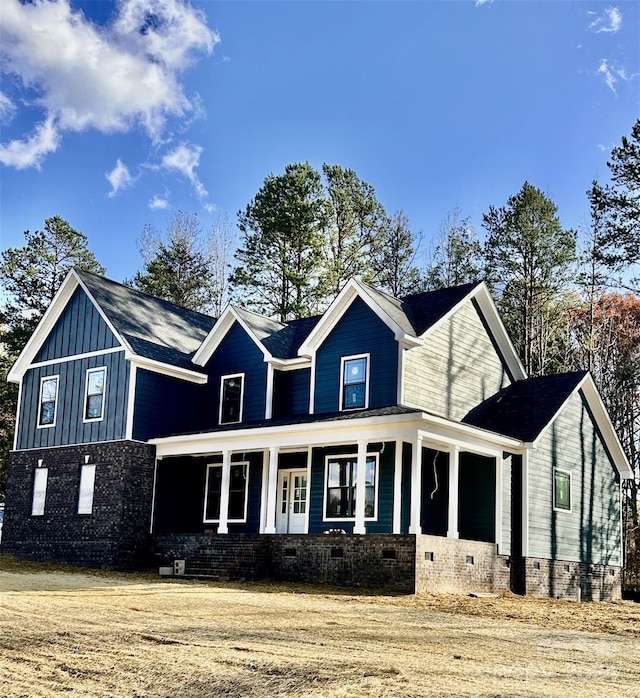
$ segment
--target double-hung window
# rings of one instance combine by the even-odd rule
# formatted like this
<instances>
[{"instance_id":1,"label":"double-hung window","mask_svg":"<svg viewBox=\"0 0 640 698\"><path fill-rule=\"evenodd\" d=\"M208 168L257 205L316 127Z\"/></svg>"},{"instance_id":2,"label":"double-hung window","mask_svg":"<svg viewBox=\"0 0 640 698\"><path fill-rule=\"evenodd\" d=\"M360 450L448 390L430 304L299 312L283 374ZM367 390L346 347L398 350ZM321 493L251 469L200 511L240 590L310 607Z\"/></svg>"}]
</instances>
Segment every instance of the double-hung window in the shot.
<instances>
[{"instance_id":1,"label":"double-hung window","mask_svg":"<svg viewBox=\"0 0 640 698\"><path fill-rule=\"evenodd\" d=\"M84 414L84 421L98 421L103 419L104 413L105 390L106 376L106 367L88 369L86 379L85 403Z\"/></svg>"},{"instance_id":2,"label":"double-hung window","mask_svg":"<svg viewBox=\"0 0 640 698\"><path fill-rule=\"evenodd\" d=\"M332 457L327 458L326 464L325 520L355 519L358 477L357 456ZM377 457L371 453L366 459L364 478L365 490L365 518L371 520L376 518L376 492L377 470Z\"/></svg>"},{"instance_id":3,"label":"double-hung window","mask_svg":"<svg viewBox=\"0 0 640 698\"><path fill-rule=\"evenodd\" d=\"M244 374L235 374L221 377L220 397L219 420L219 424L232 424L242 422L243 391L244 385Z\"/></svg>"},{"instance_id":4,"label":"double-hung window","mask_svg":"<svg viewBox=\"0 0 640 698\"><path fill-rule=\"evenodd\" d=\"M244 462L230 464L228 511L227 518L229 522L246 522L246 517L248 482L248 463ZM222 464L209 464L207 468L205 495L204 518L204 523L219 523L222 488Z\"/></svg>"},{"instance_id":5,"label":"double-hung window","mask_svg":"<svg viewBox=\"0 0 640 698\"><path fill-rule=\"evenodd\" d=\"M571 511L571 473L566 471L560 470L554 467L553 475L554 479L553 484L553 506L554 510Z\"/></svg>"},{"instance_id":6,"label":"double-hung window","mask_svg":"<svg viewBox=\"0 0 640 698\"><path fill-rule=\"evenodd\" d=\"M41 379L38 418L38 427L48 427L55 426L57 409L58 391L59 376L49 376Z\"/></svg>"},{"instance_id":7,"label":"double-hung window","mask_svg":"<svg viewBox=\"0 0 640 698\"><path fill-rule=\"evenodd\" d=\"M369 355L367 354L355 356L343 357L341 361L341 379L340 402L341 410L361 409L368 407Z\"/></svg>"}]
</instances>

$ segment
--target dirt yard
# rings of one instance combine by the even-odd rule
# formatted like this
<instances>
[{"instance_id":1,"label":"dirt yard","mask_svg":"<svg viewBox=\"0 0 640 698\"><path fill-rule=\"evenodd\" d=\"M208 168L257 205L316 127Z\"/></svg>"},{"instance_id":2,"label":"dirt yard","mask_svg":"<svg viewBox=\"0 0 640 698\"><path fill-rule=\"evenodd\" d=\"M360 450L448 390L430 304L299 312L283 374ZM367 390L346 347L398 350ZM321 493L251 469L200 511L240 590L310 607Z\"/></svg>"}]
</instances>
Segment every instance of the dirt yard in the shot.
<instances>
[{"instance_id":1,"label":"dirt yard","mask_svg":"<svg viewBox=\"0 0 640 698\"><path fill-rule=\"evenodd\" d=\"M0 557L0 696L9 698L55 696L186 698L256 696L314 697L319 698L450 696L592 696L603 697L640 696L640 604L621 602L616 604L537 601L512 596L482 598L448 595L377 597L316 588L269 584L219 584L158 579L154 577L80 573L31 565L16 565Z\"/></svg>"}]
</instances>

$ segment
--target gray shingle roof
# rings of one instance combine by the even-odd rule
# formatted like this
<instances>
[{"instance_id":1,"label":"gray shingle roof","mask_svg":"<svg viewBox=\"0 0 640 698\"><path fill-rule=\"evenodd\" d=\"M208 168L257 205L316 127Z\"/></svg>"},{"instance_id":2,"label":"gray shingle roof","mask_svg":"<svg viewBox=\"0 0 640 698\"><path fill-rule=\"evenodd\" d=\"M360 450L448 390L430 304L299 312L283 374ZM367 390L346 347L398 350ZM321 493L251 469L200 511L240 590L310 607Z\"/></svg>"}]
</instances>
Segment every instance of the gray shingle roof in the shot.
<instances>
[{"instance_id":1,"label":"gray shingle roof","mask_svg":"<svg viewBox=\"0 0 640 698\"><path fill-rule=\"evenodd\" d=\"M87 271L76 269L77 274L118 333L138 355L178 366L191 367L190 357L194 354L214 324L214 318L175 305L167 301L154 297Z\"/></svg>"},{"instance_id":2,"label":"gray shingle roof","mask_svg":"<svg viewBox=\"0 0 640 698\"><path fill-rule=\"evenodd\" d=\"M586 372L582 371L537 377L515 382L479 405L465 416L464 423L527 442L533 442L549 423L560 408L585 377Z\"/></svg>"}]
</instances>

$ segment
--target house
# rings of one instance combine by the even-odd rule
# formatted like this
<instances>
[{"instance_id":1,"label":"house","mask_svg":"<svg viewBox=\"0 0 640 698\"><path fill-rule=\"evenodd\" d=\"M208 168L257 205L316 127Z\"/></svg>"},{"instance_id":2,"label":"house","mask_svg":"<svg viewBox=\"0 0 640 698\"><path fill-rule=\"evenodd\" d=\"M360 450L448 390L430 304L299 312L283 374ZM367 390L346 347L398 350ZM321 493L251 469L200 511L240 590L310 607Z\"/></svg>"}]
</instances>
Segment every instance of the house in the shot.
<instances>
[{"instance_id":1,"label":"house","mask_svg":"<svg viewBox=\"0 0 640 698\"><path fill-rule=\"evenodd\" d=\"M20 386L16 435L10 461L2 551L9 555L96 567L132 568L155 565L178 573L244 579L266 576L401 590L514 591L527 594L607 599L620 597L622 557L621 481L633 474L591 377L585 372L528 379L483 282L397 299L352 279L322 316L283 323L230 305L217 320L176 306L85 271L72 270L8 376Z\"/></svg>"}]
</instances>

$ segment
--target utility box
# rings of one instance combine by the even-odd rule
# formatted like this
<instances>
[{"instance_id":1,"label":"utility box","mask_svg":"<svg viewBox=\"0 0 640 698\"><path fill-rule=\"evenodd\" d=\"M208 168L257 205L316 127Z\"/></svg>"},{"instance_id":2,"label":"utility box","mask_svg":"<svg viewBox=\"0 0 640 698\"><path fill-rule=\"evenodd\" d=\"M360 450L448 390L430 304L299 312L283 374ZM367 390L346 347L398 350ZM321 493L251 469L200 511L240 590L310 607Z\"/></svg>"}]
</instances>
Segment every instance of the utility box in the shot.
<instances>
[{"instance_id":1,"label":"utility box","mask_svg":"<svg viewBox=\"0 0 640 698\"><path fill-rule=\"evenodd\" d=\"M174 565L173 570L175 576L185 576L185 560L174 560Z\"/></svg>"}]
</instances>

